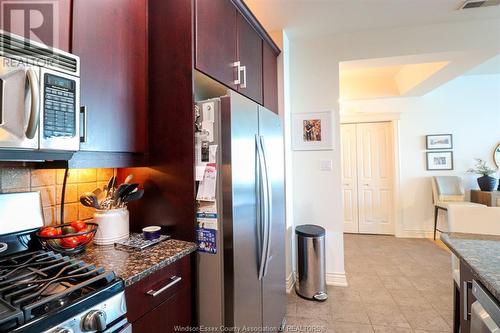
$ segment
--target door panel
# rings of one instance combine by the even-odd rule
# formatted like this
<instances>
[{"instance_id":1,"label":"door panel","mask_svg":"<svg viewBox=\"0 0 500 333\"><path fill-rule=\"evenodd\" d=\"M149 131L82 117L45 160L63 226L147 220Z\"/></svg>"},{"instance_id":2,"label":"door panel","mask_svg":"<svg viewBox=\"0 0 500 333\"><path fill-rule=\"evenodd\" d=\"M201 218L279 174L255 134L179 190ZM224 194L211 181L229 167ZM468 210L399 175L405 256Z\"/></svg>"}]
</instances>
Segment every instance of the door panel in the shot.
<instances>
[{"instance_id":1,"label":"door panel","mask_svg":"<svg viewBox=\"0 0 500 333\"><path fill-rule=\"evenodd\" d=\"M243 17L239 13L237 16L238 42L238 56L241 66L245 66L246 70L244 74L246 77L246 88L239 84L238 91L248 97L260 104L263 102L263 91L262 86L263 82L262 75L263 66L262 59L262 40L257 33Z\"/></svg>"},{"instance_id":2,"label":"door panel","mask_svg":"<svg viewBox=\"0 0 500 333\"><path fill-rule=\"evenodd\" d=\"M196 0L196 35L195 39L196 47L196 68L229 87L235 90L237 88L234 82L236 76L233 64L238 59L237 52L237 29L236 18L237 12L230 0Z\"/></svg>"},{"instance_id":3,"label":"door panel","mask_svg":"<svg viewBox=\"0 0 500 333\"><path fill-rule=\"evenodd\" d=\"M394 234L394 220L392 215L393 197L393 167L391 163L393 160L393 151L392 132L390 123L364 123L362 124L357 124L357 143L358 189L361 194L359 197L359 232L364 233L387 234Z\"/></svg>"},{"instance_id":4,"label":"door panel","mask_svg":"<svg viewBox=\"0 0 500 333\"><path fill-rule=\"evenodd\" d=\"M286 228L285 223L284 192L284 161L283 136L280 118L271 111L259 106L259 133L264 139L266 160L268 167L270 180L272 188L272 207L270 252L268 268L262 282L263 308L263 326L268 327L279 328L285 315L286 291L284 280L286 282L285 263L285 240Z\"/></svg>"},{"instance_id":5,"label":"door panel","mask_svg":"<svg viewBox=\"0 0 500 333\"><path fill-rule=\"evenodd\" d=\"M87 151L126 152L146 152L147 141L147 0L73 0L73 53L81 57L81 104L87 107L87 134L86 142L82 143L80 149Z\"/></svg>"},{"instance_id":6,"label":"door panel","mask_svg":"<svg viewBox=\"0 0 500 333\"><path fill-rule=\"evenodd\" d=\"M342 124L341 129L342 165L342 188L343 196L344 218L344 231L347 232L357 233L359 231L358 222L358 201L357 178L357 167L356 144L356 124Z\"/></svg>"},{"instance_id":7,"label":"door panel","mask_svg":"<svg viewBox=\"0 0 500 333\"><path fill-rule=\"evenodd\" d=\"M230 107L226 107L226 103L221 102L221 131L222 173L224 250L225 292L225 317L226 325L233 326L250 326L259 327L262 323L261 283L258 279L258 248L257 243L255 169L256 158L255 136L258 132L258 107L254 102L235 92L230 91Z\"/></svg>"}]
</instances>

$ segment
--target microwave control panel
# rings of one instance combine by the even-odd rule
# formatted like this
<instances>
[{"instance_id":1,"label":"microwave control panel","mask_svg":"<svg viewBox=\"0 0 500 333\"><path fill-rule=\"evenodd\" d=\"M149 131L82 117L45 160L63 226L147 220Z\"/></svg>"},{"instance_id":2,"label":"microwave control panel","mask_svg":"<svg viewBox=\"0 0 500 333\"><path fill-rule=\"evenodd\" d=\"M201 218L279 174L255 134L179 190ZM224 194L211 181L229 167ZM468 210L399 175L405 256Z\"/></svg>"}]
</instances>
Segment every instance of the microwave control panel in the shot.
<instances>
[{"instance_id":1,"label":"microwave control panel","mask_svg":"<svg viewBox=\"0 0 500 333\"><path fill-rule=\"evenodd\" d=\"M43 122L44 126L43 131L44 138L61 137L74 137L76 133L76 81L50 74L45 74L44 81L44 107Z\"/></svg>"}]
</instances>

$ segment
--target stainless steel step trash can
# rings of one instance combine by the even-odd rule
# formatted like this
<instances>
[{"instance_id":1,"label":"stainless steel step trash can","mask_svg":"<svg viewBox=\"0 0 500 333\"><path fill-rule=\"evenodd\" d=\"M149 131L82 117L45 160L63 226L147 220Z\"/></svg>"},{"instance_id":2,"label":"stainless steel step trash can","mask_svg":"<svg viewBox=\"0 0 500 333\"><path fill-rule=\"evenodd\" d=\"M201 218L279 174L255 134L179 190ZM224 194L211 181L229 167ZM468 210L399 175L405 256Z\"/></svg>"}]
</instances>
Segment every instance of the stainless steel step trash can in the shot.
<instances>
[{"instance_id":1,"label":"stainless steel step trash can","mask_svg":"<svg viewBox=\"0 0 500 333\"><path fill-rule=\"evenodd\" d=\"M302 225L296 227L298 259L298 274L296 284L296 291L298 295L304 298L319 301L325 301L327 298L327 292L325 272L325 229L316 225Z\"/></svg>"}]
</instances>

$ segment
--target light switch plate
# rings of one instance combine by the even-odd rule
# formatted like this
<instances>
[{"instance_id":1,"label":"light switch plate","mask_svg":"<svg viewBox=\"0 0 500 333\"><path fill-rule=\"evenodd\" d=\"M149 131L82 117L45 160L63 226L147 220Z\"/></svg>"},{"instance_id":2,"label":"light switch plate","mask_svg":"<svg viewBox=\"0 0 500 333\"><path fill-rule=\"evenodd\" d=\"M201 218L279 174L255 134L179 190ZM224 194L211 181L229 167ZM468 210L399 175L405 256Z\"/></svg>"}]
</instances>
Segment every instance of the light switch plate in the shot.
<instances>
[{"instance_id":1,"label":"light switch plate","mask_svg":"<svg viewBox=\"0 0 500 333\"><path fill-rule=\"evenodd\" d=\"M321 160L320 163L320 170L323 171L332 171L333 169L333 161L331 160Z\"/></svg>"}]
</instances>

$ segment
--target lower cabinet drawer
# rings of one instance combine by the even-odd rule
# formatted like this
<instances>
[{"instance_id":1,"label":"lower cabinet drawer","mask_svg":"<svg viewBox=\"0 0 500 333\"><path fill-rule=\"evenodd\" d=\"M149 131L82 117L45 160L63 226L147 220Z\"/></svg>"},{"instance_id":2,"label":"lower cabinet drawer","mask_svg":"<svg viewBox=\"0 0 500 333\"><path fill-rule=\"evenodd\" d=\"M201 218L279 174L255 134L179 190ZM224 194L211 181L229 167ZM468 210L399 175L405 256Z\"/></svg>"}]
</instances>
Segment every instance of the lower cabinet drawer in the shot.
<instances>
[{"instance_id":1,"label":"lower cabinet drawer","mask_svg":"<svg viewBox=\"0 0 500 333\"><path fill-rule=\"evenodd\" d=\"M170 298L176 293L183 289L191 289L190 262L190 256L187 256L175 262L146 277L140 281L126 288L125 292L127 308L127 316L130 322L134 323L138 319L154 309Z\"/></svg>"},{"instance_id":2,"label":"lower cabinet drawer","mask_svg":"<svg viewBox=\"0 0 500 333\"><path fill-rule=\"evenodd\" d=\"M151 333L155 332L170 333L183 331L187 331L175 327L186 327L191 325L191 292L190 288L185 288L177 293L132 324L132 329L133 333Z\"/></svg>"}]
</instances>

